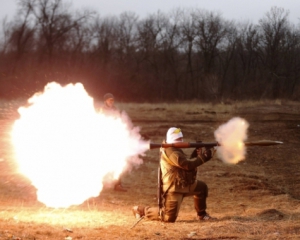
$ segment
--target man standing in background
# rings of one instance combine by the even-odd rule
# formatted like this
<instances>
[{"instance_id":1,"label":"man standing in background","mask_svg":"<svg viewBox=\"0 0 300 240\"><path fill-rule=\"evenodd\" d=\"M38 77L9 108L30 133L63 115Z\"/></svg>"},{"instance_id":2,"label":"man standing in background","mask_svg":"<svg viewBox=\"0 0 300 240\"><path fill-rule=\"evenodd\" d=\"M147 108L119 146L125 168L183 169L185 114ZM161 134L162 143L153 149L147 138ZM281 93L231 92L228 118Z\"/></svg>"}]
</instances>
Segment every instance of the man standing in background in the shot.
<instances>
[{"instance_id":1,"label":"man standing in background","mask_svg":"<svg viewBox=\"0 0 300 240\"><path fill-rule=\"evenodd\" d=\"M120 110L114 105L115 99L112 93L106 93L103 98L104 98L104 103L101 109L104 114L110 116L116 116L120 114ZM121 179L121 175L116 181L114 185L114 190L117 191L127 192L127 190L122 186Z\"/></svg>"},{"instance_id":2,"label":"man standing in background","mask_svg":"<svg viewBox=\"0 0 300 240\"><path fill-rule=\"evenodd\" d=\"M112 115L117 114L119 113L119 109L114 105L115 98L114 98L113 94L109 93L106 93L103 98L104 99L104 103L102 109L103 113L106 115Z\"/></svg>"}]
</instances>

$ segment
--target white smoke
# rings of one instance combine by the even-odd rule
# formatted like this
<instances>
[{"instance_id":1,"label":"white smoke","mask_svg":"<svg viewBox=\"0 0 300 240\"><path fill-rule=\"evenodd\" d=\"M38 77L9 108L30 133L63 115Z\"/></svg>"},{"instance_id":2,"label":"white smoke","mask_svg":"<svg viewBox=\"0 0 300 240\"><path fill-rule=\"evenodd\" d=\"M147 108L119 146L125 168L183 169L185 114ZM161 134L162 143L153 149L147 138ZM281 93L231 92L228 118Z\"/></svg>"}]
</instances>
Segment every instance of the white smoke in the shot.
<instances>
[{"instance_id":1,"label":"white smoke","mask_svg":"<svg viewBox=\"0 0 300 240\"><path fill-rule=\"evenodd\" d=\"M149 149L149 144L141 138L138 127L134 127L126 113L121 113L119 117L106 115L95 109L93 100L87 93L82 84L69 84L63 87L55 82L48 84L42 93L36 94L28 100L29 106L19 108L20 118L15 121L12 133L12 139L19 170L30 179L32 183L37 189L38 200L50 207L67 207L80 204L89 198L98 196L102 189L103 180L108 173L115 179L123 172L142 162L139 156Z\"/></svg>"},{"instance_id":2,"label":"white smoke","mask_svg":"<svg viewBox=\"0 0 300 240\"><path fill-rule=\"evenodd\" d=\"M235 164L245 159L246 151L245 147L244 142L247 138L247 130L249 125L247 121L239 117L235 117L230 120L226 123L220 126L214 133L216 140L221 146L217 148L217 155L222 161L226 163Z\"/></svg>"}]
</instances>

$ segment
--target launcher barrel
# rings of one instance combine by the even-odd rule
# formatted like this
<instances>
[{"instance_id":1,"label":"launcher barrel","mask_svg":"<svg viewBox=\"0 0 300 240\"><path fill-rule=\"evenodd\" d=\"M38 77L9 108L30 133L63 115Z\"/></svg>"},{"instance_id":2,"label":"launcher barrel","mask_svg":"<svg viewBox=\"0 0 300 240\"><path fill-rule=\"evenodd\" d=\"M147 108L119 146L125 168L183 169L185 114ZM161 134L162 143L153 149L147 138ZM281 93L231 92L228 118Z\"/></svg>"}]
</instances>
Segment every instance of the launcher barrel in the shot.
<instances>
[{"instance_id":1,"label":"launcher barrel","mask_svg":"<svg viewBox=\"0 0 300 240\"><path fill-rule=\"evenodd\" d=\"M200 148L202 147L211 148L222 145L217 142L179 142L177 143L160 143L162 144L156 143L150 143L149 145L149 149L162 148L174 147L179 148ZM278 141L264 140L260 140L258 141L244 142L244 145L247 146L268 146L282 144L284 143L280 141Z\"/></svg>"}]
</instances>

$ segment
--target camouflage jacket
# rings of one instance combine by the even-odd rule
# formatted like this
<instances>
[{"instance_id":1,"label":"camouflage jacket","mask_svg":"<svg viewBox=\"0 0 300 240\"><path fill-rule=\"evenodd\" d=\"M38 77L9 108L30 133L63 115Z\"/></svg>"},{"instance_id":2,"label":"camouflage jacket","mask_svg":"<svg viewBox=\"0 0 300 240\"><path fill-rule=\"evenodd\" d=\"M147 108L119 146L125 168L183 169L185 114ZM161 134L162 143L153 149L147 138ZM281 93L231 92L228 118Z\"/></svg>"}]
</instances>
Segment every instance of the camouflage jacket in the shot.
<instances>
[{"instance_id":1,"label":"camouflage jacket","mask_svg":"<svg viewBox=\"0 0 300 240\"><path fill-rule=\"evenodd\" d=\"M160 165L162 173L162 177L163 191L174 192L189 192L190 186L195 182L197 173L197 167L203 164L205 162L201 158L197 157L193 159L188 159L186 154L181 149L173 147L167 148L161 148L161 154Z\"/></svg>"}]
</instances>

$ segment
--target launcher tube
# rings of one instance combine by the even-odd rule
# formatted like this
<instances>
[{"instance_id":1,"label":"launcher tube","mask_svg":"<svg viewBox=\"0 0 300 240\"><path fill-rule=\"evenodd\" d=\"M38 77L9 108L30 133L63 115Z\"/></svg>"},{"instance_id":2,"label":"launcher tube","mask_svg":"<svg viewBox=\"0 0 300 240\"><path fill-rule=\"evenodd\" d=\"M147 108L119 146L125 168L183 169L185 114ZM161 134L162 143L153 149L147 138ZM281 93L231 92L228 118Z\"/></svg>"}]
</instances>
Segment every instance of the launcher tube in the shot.
<instances>
[{"instance_id":1,"label":"launcher tube","mask_svg":"<svg viewBox=\"0 0 300 240\"><path fill-rule=\"evenodd\" d=\"M162 148L174 147L179 148L202 148L200 147L212 148L218 146L222 146L217 142L180 142L176 143L160 143L162 144L154 143L150 143L149 145L149 149ZM269 146L274 145L283 144L283 142L277 141L265 140L262 140L258 141L244 142L244 145L247 146Z\"/></svg>"}]
</instances>

